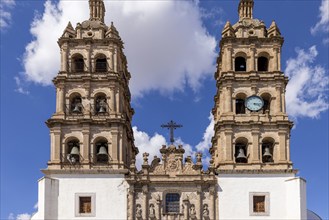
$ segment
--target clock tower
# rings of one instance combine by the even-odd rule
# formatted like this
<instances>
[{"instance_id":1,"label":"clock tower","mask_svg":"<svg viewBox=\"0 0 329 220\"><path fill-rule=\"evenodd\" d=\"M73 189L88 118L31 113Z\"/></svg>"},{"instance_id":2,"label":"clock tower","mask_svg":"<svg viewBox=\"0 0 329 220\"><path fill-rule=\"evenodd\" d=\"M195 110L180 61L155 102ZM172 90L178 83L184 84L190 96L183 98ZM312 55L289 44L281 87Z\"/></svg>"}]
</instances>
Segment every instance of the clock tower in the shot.
<instances>
[{"instance_id":1,"label":"clock tower","mask_svg":"<svg viewBox=\"0 0 329 220\"><path fill-rule=\"evenodd\" d=\"M265 26L264 22L253 17L254 0L240 0L238 8L239 21L232 25L229 21L225 24L222 34L222 38L219 44L220 52L217 61L217 70L215 74L217 89L213 111L215 123L215 131L210 152L212 156L212 161L217 172L219 185L222 189L219 193L219 216L224 219L239 218L244 219L248 216L264 216L264 218L281 218L279 209L287 210L286 217L293 219L299 219L304 216L306 208L298 200L294 201L299 205L299 211L289 212L289 205L279 204L289 198L298 199L287 190L293 182L303 189L304 181L295 177L297 171L293 169L290 157L290 133L293 123L289 120L286 112L285 91L288 79L281 70L281 50L284 40L276 23L272 22L269 28ZM303 197L303 190L295 190ZM239 211L232 211L239 207Z\"/></svg>"}]
</instances>

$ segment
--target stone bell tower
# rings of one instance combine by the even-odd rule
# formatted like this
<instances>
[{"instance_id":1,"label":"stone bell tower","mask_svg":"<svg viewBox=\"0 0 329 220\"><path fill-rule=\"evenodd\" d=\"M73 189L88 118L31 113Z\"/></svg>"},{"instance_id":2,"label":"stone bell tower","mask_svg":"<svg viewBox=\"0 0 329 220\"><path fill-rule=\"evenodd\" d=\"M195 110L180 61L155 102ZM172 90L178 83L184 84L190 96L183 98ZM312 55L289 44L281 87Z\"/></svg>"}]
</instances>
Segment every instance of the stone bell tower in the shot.
<instances>
[{"instance_id":1,"label":"stone bell tower","mask_svg":"<svg viewBox=\"0 0 329 220\"><path fill-rule=\"evenodd\" d=\"M275 22L267 29L263 21L253 18L253 0L243 0L238 4L239 21L232 26L228 21L222 32L222 37L215 78L217 82L217 91L213 113L216 124L211 152L215 163L219 170L273 170L292 171L292 164L290 160L290 130L293 125L286 114L285 91L288 79L281 70L281 48L284 40Z\"/></svg>"},{"instance_id":2,"label":"stone bell tower","mask_svg":"<svg viewBox=\"0 0 329 220\"><path fill-rule=\"evenodd\" d=\"M90 19L81 23L74 29L69 22L63 34L58 41L61 51L61 70L53 81L57 89L56 100L56 113L46 122L50 129L51 143L51 156L47 170L65 170L74 167L76 171L83 170L117 170L123 171L129 166L137 151L133 143L133 134L131 126L131 120L134 112L130 105L131 94L128 87L130 75L127 69L127 62L123 50L123 43L113 23L109 27L104 24L104 14L105 10L103 0L89 0Z\"/></svg>"},{"instance_id":3,"label":"stone bell tower","mask_svg":"<svg viewBox=\"0 0 329 220\"><path fill-rule=\"evenodd\" d=\"M75 28L69 22L58 42L60 48L61 62L60 71L53 81L56 88L56 111L46 123L50 130L50 140L51 144L50 157L47 168L43 172L46 176L39 181L39 209L32 219L72 219L82 217L86 217L90 219L125 219L127 215L126 205L128 184L125 180L125 176L138 151L134 144L131 122L134 111L130 106L131 96L128 85L131 76L127 68L127 61L123 51L123 43L113 23L108 27L104 22L105 9L103 0L89 0L90 14L90 19L77 24Z\"/></svg>"},{"instance_id":4,"label":"stone bell tower","mask_svg":"<svg viewBox=\"0 0 329 220\"><path fill-rule=\"evenodd\" d=\"M218 175L219 190L219 219L251 219L261 215L263 219L299 219L306 218L305 183L303 179L296 177L296 171L292 167L292 163L290 159L290 131L293 125L286 114L285 91L288 79L281 70L281 50L284 40L274 20L268 29L263 21L253 18L254 0L240 0L238 8L239 20L233 26L228 20L223 29L219 56L217 60L217 70L215 74L217 89L213 111L215 123L215 132L210 150L215 169Z\"/></svg>"}]
</instances>

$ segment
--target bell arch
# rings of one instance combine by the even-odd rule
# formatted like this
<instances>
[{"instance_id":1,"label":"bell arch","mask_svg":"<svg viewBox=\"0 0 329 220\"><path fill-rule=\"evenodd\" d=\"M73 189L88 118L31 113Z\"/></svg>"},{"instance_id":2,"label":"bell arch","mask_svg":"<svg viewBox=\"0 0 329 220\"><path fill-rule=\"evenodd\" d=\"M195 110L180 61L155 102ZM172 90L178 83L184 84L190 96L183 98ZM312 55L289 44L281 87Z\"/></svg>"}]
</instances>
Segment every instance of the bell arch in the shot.
<instances>
[{"instance_id":1,"label":"bell arch","mask_svg":"<svg viewBox=\"0 0 329 220\"><path fill-rule=\"evenodd\" d=\"M268 113L270 113L271 109L271 105L272 95L268 92L264 92L262 93L261 93L260 97L262 98L264 103L263 108L263 114Z\"/></svg>"},{"instance_id":2,"label":"bell arch","mask_svg":"<svg viewBox=\"0 0 329 220\"><path fill-rule=\"evenodd\" d=\"M94 59L95 59L95 72L106 72L108 69L107 59L106 55L103 54L103 53L100 53L96 54L96 55Z\"/></svg>"},{"instance_id":3,"label":"bell arch","mask_svg":"<svg viewBox=\"0 0 329 220\"><path fill-rule=\"evenodd\" d=\"M76 53L71 56L71 68L72 72L84 72L84 65L85 67L84 59L83 55L79 53Z\"/></svg>"},{"instance_id":4,"label":"bell arch","mask_svg":"<svg viewBox=\"0 0 329 220\"><path fill-rule=\"evenodd\" d=\"M102 92L99 92L94 95L94 113L97 114L108 113L109 111L108 102L108 98L106 94Z\"/></svg>"},{"instance_id":5,"label":"bell arch","mask_svg":"<svg viewBox=\"0 0 329 220\"><path fill-rule=\"evenodd\" d=\"M242 92L238 93L237 93L235 97L235 107L234 111L235 109L235 114L245 114L246 112L245 101L247 97L247 94Z\"/></svg>"},{"instance_id":6,"label":"bell arch","mask_svg":"<svg viewBox=\"0 0 329 220\"><path fill-rule=\"evenodd\" d=\"M245 137L238 137L234 142L234 153L235 163L248 163L248 146L249 142L247 138Z\"/></svg>"},{"instance_id":7,"label":"bell arch","mask_svg":"<svg viewBox=\"0 0 329 220\"><path fill-rule=\"evenodd\" d=\"M269 136L265 136L261 141L261 159L262 163L269 163L274 162L274 158L275 154L274 149L275 151L275 145L276 143L274 138Z\"/></svg>"}]
</instances>

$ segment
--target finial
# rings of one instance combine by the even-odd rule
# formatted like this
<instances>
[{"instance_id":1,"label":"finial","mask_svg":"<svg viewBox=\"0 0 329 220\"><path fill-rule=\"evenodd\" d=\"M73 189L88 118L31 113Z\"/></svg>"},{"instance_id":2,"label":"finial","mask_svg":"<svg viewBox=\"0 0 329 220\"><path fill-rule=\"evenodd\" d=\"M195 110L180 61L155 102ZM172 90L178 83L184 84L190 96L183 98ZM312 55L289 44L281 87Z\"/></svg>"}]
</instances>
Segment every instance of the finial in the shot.
<instances>
[{"instance_id":1,"label":"finial","mask_svg":"<svg viewBox=\"0 0 329 220\"><path fill-rule=\"evenodd\" d=\"M90 19L88 20L98 20L104 23L105 9L104 3L103 0L89 0L90 15Z\"/></svg>"},{"instance_id":2,"label":"finial","mask_svg":"<svg viewBox=\"0 0 329 220\"><path fill-rule=\"evenodd\" d=\"M245 18L249 18L252 19L253 17L253 11L254 1L252 0L240 0L239 6L238 9L239 16L239 20L241 20Z\"/></svg>"}]
</instances>

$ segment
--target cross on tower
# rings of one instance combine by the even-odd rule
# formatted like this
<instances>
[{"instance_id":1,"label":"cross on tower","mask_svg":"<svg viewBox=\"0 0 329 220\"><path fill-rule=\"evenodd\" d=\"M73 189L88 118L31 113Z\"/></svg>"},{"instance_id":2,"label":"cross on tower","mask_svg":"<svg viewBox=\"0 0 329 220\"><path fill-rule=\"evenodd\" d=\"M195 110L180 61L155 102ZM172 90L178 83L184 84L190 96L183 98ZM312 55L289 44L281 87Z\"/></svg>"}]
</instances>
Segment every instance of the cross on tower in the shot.
<instances>
[{"instance_id":1,"label":"cross on tower","mask_svg":"<svg viewBox=\"0 0 329 220\"><path fill-rule=\"evenodd\" d=\"M176 124L172 119L169 123L161 125L162 128L166 128L170 129L170 141L172 145L174 142L174 129L184 127L181 125Z\"/></svg>"}]
</instances>

